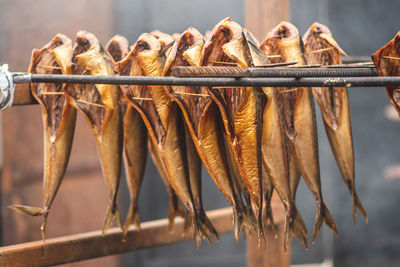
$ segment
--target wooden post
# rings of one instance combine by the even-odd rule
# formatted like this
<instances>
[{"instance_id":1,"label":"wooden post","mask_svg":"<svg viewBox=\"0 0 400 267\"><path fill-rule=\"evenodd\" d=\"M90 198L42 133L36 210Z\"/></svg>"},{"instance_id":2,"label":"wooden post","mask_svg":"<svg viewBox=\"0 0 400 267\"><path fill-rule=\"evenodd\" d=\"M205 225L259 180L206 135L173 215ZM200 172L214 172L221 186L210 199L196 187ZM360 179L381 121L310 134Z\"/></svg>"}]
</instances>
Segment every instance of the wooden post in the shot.
<instances>
[{"instance_id":1,"label":"wooden post","mask_svg":"<svg viewBox=\"0 0 400 267\"><path fill-rule=\"evenodd\" d=\"M289 19L289 0L245 0L245 24L247 29L249 30L261 41L265 38L266 34L281 21Z\"/></svg>"},{"instance_id":2,"label":"wooden post","mask_svg":"<svg viewBox=\"0 0 400 267\"><path fill-rule=\"evenodd\" d=\"M290 267L290 246L286 252L284 252L283 247L283 233L284 209L275 193L271 205L275 207L274 212L275 221L278 225L278 239L274 239L271 232L267 228L266 235L267 242L266 244L266 249L263 243L259 248L258 246L256 237L252 235L249 236L247 242L247 262L248 267ZM263 41L268 32L279 23L283 20L289 20L289 0L245 0L245 27L254 34L259 41Z\"/></svg>"}]
</instances>

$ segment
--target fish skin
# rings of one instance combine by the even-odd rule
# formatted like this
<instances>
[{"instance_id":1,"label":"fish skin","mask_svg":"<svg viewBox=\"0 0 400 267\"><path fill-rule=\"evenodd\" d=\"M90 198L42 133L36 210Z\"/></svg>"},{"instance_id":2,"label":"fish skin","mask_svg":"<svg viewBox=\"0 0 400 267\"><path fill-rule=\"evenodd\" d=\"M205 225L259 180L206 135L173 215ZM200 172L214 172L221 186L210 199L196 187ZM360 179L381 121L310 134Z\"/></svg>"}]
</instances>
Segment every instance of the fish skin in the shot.
<instances>
[{"instance_id":1,"label":"fish skin","mask_svg":"<svg viewBox=\"0 0 400 267\"><path fill-rule=\"evenodd\" d=\"M43 216L43 222L41 227L42 239L45 240L46 235L47 217L52 204L58 191L65 174L68 163L73 140L76 117L76 111L69 103L69 97L62 95L43 95L41 91L58 92L62 92L62 85L37 83L31 83L31 91L33 96L41 106L44 131L44 163L43 186L43 207L39 208L20 205L13 205L9 207L19 212L33 216ZM51 74L69 74L66 67L66 64L72 51L72 43L70 39L62 34L57 34L49 43L39 50L34 49L28 73ZM62 58L54 56L53 50L57 48L67 51ZM53 66L59 69L41 67L41 65Z\"/></svg>"},{"instance_id":2,"label":"fish skin","mask_svg":"<svg viewBox=\"0 0 400 267\"><path fill-rule=\"evenodd\" d=\"M347 87L331 87L329 88L313 88L313 94L319 104L324 123L325 128L330 144L343 179L347 186L352 196L353 208L353 219L355 225L356 223L356 207L364 217L367 222L368 220L365 210L355 190L355 180L354 153L349 104ZM340 53L345 54L334 39L329 29L324 25L315 22L306 32L303 38L308 64L334 65L341 64ZM334 48L332 49L317 53L312 53L313 50L323 49L326 48Z\"/></svg>"},{"instance_id":3,"label":"fish skin","mask_svg":"<svg viewBox=\"0 0 400 267\"><path fill-rule=\"evenodd\" d=\"M169 96L165 92L163 86L150 86L146 96L149 107L145 110L139 106L137 110L141 113L150 135L157 151L166 174L170 183L190 214L194 229L194 238L198 247L202 238L207 238L211 242L208 235L211 234L218 240L218 235L212 225L208 223L206 215L203 209L195 203L192 192L199 189L191 186L191 181L195 177L190 177L190 173L195 171L196 166L188 166L188 162L185 138L181 138L185 135L183 125L179 125L182 121L178 114L178 108ZM160 41L150 34L142 34L139 39L124 61L134 60L132 66L138 68L139 72L134 73L137 75L156 76L161 76L163 67L165 62L165 55L161 54L162 48ZM135 103L130 95L136 93L128 88L126 92L131 103ZM124 64L129 64L129 62L119 62L119 70L125 69ZM147 92L141 91L142 95Z\"/></svg>"},{"instance_id":4,"label":"fish skin","mask_svg":"<svg viewBox=\"0 0 400 267\"><path fill-rule=\"evenodd\" d=\"M233 184L233 180L224 150L223 140L220 140L221 132L218 120L215 119L215 113L218 113L215 103L211 100L205 88L197 87L165 86L164 88L169 95L178 105L182 112L186 122L185 127L187 135L187 140L191 137L195 147L205 167L213 180L228 202L233 207L234 215L234 219L235 239L238 240L244 214L244 204L238 196ZM173 67L190 65L195 66L199 66L204 45L204 38L195 28L190 27L178 38L166 60L163 72L163 75L170 75Z\"/></svg>"},{"instance_id":5,"label":"fish skin","mask_svg":"<svg viewBox=\"0 0 400 267\"><path fill-rule=\"evenodd\" d=\"M337 228L322 198L318 151L318 145L315 110L311 88L306 88L302 87L291 91L284 91L285 89L279 88L278 91L280 98L285 125L287 140L290 152L294 155L298 167L317 203L317 209L314 229L313 242L314 244L323 222L337 235ZM304 56L304 48L300 37L298 31L295 26L288 22L282 22L269 33L260 48L265 51L267 55L281 55L280 61L293 62L298 62L297 65L306 65L306 60Z\"/></svg>"},{"instance_id":6,"label":"fish skin","mask_svg":"<svg viewBox=\"0 0 400 267\"><path fill-rule=\"evenodd\" d=\"M176 215L177 215L185 219L185 227L184 232L186 233L188 229L189 225L189 216L184 208L180 205L178 197L169 181L167 174L164 169L159 153L156 147L151 138L148 138L148 143L147 141L149 151L155 165L160 174L161 177L167 189L169 196L169 201L168 222L169 220L168 227L168 231L172 231Z\"/></svg>"},{"instance_id":7,"label":"fish skin","mask_svg":"<svg viewBox=\"0 0 400 267\"><path fill-rule=\"evenodd\" d=\"M378 72L379 76L399 76L399 70L398 59L383 58L386 56L392 57L399 58L400 54L399 55L400 37L400 32L398 32L393 39L384 46L375 52L371 57L373 61ZM390 101L397 112L397 113L400 118L400 92L398 87L385 87Z\"/></svg>"},{"instance_id":8,"label":"fish skin","mask_svg":"<svg viewBox=\"0 0 400 267\"><path fill-rule=\"evenodd\" d=\"M143 122L139 113L131 106L126 103L126 100L121 93L121 103L123 111L124 146L123 154L126 180L130 196L130 204L124 225L124 236L126 236L132 221L135 225L136 229L140 230L140 223L139 208L138 204L139 194L144 175L146 165L147 153L146 143L142 141L147 139L147 130ZM127 39L120 35L115 35L110 39L105 48L105 49L109 54L113 64L114 70L116 70L117 62L123 59L129 53L129 44Z\"/></svg>"},{"instance_id":9,"label":"fish skin","mask_svg":"<svg viewBox=\"0 0 400 267\"><path fill-rule=\"evenodd\" d=\"M123 122L120 101L120 91L117 85L93 85L71 84L64 88L64 92L72 97L72 105L82 113L86 119L96 139L97 147L103 174L108 191L109 199L109 205L103 226L102 234L104 235L110 227L115 217L119 227L124 230L116 203L121 171L123 139ZM71 63L72 74L79 74L88 73L92 75L106 75L111 76L115 75L109 56L105 52L94 35L84 31L77 32L77 38L74 47ZM102 106L96 106L82 102L82 100Z\"/></svg>"},{"instance_id":10,"label":"fish skin","mask_svg":"<svg viewBox=\"0 0 400 267\"><path fill-rule=\"evenodd\" d=\"M263 87L262 90L266 98L262 116L262 129L261 146L263 169L267 174L263 174L263 184L266 188L264 195L270 206L272 195L272 191L271 187L275 189L284 206L286 212L284 246L284 250L287 249L291 236L294 235L298 238L306 249L308 249L307 240L307 230L301 216L297 210L290 188L288 156L288 152L284 126L277 89L270 87ZM269 64L269 60L259 47L259 42L251 33L244 29L243 36L246 45L245 48L246 52L249 56L249 61L252 66L260 66Z\"/></svg>"},{"instance_id":11,"label":"fish skin","mask_svg":"<svg viewBox=\"0 0 400 267\"><path fill-rule=\"evenodd\" d=\"M262 186L262 174L261 151L260 145L261 139L261 112L263 105L263 98L258 95L259 88L248 87L240 89L215 89L207 88L209 93L218 106L220 110L227 138L240 174L241 178L245 184L252 200L252 206L255 211L258 222L257 230L259 238L262 236L262 203L263 199ZM228 17L216 25L211 32L210 37L205 43L203 56L200 64L204 66L220 65L220 62L235 63L240 66L245 67L248 62L243 44L242 35L242 27Z\"/></svg>"}]
</instances>

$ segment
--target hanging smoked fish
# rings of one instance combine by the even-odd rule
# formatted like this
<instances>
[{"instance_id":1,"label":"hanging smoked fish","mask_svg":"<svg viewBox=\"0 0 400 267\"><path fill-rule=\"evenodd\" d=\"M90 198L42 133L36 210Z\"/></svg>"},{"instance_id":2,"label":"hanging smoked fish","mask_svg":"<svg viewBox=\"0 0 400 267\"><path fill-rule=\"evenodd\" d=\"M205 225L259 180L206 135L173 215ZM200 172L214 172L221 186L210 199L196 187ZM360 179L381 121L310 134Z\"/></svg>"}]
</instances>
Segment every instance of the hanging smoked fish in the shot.
<instances>
[{"instance_id":1,"label":"hanging smoked fish","mask_svg":"<svg viewBox=\"0 0 400 267\"><path fill-rule=\"evenodd\" d=\"M111 225L115 216L118 225L122 228L121 220L117 206L117 193L119 185L121 170L123 139L123 125L120 101L120 89L115 85L70 84L64 88L65 93L72 97L72 105L83 114L96 138L98 152L102 169L109 195L109 205L103 227L103 236ZM71 66L72 74L104 75L113 76L114 72L109 56L104 52L96 37L92 34L84 31L77 32L77 38L74 46Z\"/></svg>"},{"instance_id":2,"label":"hanging smoked fish","mask_svg":"<svg viewBox=\"0 0 400 267\"><path fill-rule=\"evenodd\" d=\"M278 89L284 120L286 136L290 151L294 156L296 163L300 170L317 203L317 209L314 229L313 242L314 243L319 232L323 221L337 236L337 231L335 223L322 198L318 153L317 129L316 125L315 110L311 88L294 88ZM297 62L297 65L306 65L303 43L295 26L288 22L282 22L271 31L267 36L261 47L266 53L268 58L276 57L277 61L290 62Z\"/></svg>"},{"instance_id":3,"label":"hanging smoked fish","mask_svg":"<svg viewBox=\"0 0 400 267\"><path fill-rule=\"evenodd\" d=\"M398 32L394 38L384 46L371 56L377 70L379 76L399 76L400 74L399 68L400 52L400 32ZM400 88L391 86L393 87L388 86L386 89L389 98L393 106L397 112L400 118Z\"/></svg>"},{"instance_id":4,"label":"hanging smoked fish","mask_svg":"<svg viewBox=\"0 0 400 267\"><path fill-rule=\"evenodd\" d=\"M33 216L43 216L43 222L41 228L42 234L42 238L45 239L48 214L64 176L68 163L73 140L76 116L76 110L69 103L69 96L64 95L62 88L64 84L40 83L31 83L31 90L32 94L42 108L42 114L44 130L44 162L43 191L44 195L42 208L19 205L13 205L9 207L19 212ZM70 74L67 65L72 54L72 43L70 39L62 34L57 34L49 43L39 50L33 50L31 62L28 72L36 74ZM63 52L58 54L53 53L55 49Z\"/></svg>"},{"instance_id":5,"label":"hanging smoked fish","mask_svg":"<svg viewBox=\"0 0 400 267\"><path fill-rule=\"evenodd\" d=\"M262 180L261 141L262 117L262 112L264 105L264 98L260 96L263 95L260 89L255 87L235 88L211 88L207 88L209 93L218 106L222 117L226 135L225 139L236 163L241 178L245 184L252 200L252 206L258 219L258 224L257 231L260 238L262 231L262 209L263 203ZM235 65L246 67L248 63L248 57L243 46L242 29L240 25L228 18L226 18L216 25L211 32L210 37L205 44L201 65L206 66L230 66Z\"/></svg>"},{"instance_id":6,"label":"hanging smoked fish","mask_svg":"<svg viewBox=\"0 0 400 267\"><path fill-rule=\"evenodd\" d=\"M129 43L127 39L123 36L117 34L112 37L107 44L106 43L105 49L111 56L111 60L113 64L114 67L116 63L117 62L121 60L128 54L129 50Z\"/></svg>"},{"instance_id":7,"label":"hanging smoked fish","mask_svg":"<svg viewBox=\"0 0 400 267\"><path fill-rule=\"evenodd\" d=\"M194 157L188 156L189 148L185 136L185 131L183 123L178 114L178 110L176 106L165 92L163 86L123 86L124 90L128 100L138 111L141 115L149 132L152 141L159 157L164 170L170 183L190 214L194 229L194 238L198 246L203 236L211 243L208 235L210 233L218 239L218 235L205 213L203 209L200 200L195 196L200 196L200 189L198 183L201 174L200 169L200 161ZM159 40L149 34L142 34L129 53L124 59L118 63L119 75L150 76L161 76L165 60L165 55L159 53L163 51Z\"/></svg>"},{"instance_id":8,"label":"hanging smoked fish","mask_svg":"<svg viewBox=\"0 0 400 267\"><path fill-rule=\"evenodd\" d=\"M342 177L351 193L353 205L353 220L356 225L356 207L367 221L367 216L363 206L356 192L355 187L354 153L349 104L347 87L329 87L327 88L317 87L313 89L313 93L319 104L327 135L337 163L341 172ZM342 64L340 54L347 55L339 46L333 38L329 29L324 25L315 22L304 35L303 40L308 64L319 64L323 66Z\"/></svg>"},{"instance_id":9,"label":"hanging smoked fish","mask_svg":"<svg viewBox=\"0 0 400 267\"><path fill-rule=\"evenodd\" d=\"M126 104L126 100L121 93L121 103L123 112L124 136L124 151L123 151L125 167L125 175L130 197L130 204L124 227L124 235L126 235L133 221L138 230L140 230L140 219L138 205L139 194L145 170L147 154L146 142L142 141L147 139L147 131L139 113L130 105ZM116 63L126 56L129 51L129 45L128 40L124 37L116 34L108 43L105 48L111 56L113 63L113 65L116 69Z\"/></svg>"},{"instance_id":10,"label":"hanging smoked fish","mask_svg":"<svg viewBox=\"0 0 400 267\"><path fill-rule=\"evenodd\" d=\"M292 233L300 240L306 249L308 249L307 242L307 231L300 213L297 211L293 197L290 190L288 158L288 153L285 133L278 95L276 88L268 87L263 87L262 89L266 97L265 106L263 110L262 137L261 147L262 151L262 159L263 165L268 175L263 176L264 180L270 179L272 184L281 200L285 208L286 214L284 244L284 249L286 250ZM269 60L259 47L259 43L251 33L244 29L243 31L244 45L244 49L248 55L248 62L245 66L260 66L269 64ZM268 189L268 185L265 181L266 189Z\"/></svg>"},{"instance_id":11,"label":"hanging smoked fish","mask_svg":"<svg viewBox=\"0 0 400 267\"><path fill-rule=\"evenodd\" d=\"M245 206L234 185L224 150L223 140L220 139L222 135L219 121L217 107L208 94L206 88L202 87L188 86L165 86L166 91L180 107L185 118L186 124L202 162L217 186L233 209L234 227L235 239L238 240L243 219L246 215ZM195 28L190 27L178 38L167 58L163 72L163 76L170 76L173 68L179 66L199 66L204 45L204 38Z\"/></svg>"}]
</instances>

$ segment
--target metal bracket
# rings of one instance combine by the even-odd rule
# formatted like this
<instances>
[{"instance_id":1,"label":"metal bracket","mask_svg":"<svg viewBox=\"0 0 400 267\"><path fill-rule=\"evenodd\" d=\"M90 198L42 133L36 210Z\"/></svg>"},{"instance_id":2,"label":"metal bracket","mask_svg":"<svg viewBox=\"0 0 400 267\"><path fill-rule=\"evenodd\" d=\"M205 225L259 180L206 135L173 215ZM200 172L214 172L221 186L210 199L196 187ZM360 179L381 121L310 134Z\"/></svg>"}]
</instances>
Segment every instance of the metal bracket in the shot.
<instances>
[{"instance_id":1,"label":"metal bracket","mask_svg":"<svg viewBox=\"0 0 400 267\"><path fill-rule=\"evenodd\" d=\"M8 64L3 64L5 65L0 66L0 110L3 110L11 106L12 106L13 100L14 100L14 96L15 88L12 74L8 71Z\"/></svg>"}]
</instances>

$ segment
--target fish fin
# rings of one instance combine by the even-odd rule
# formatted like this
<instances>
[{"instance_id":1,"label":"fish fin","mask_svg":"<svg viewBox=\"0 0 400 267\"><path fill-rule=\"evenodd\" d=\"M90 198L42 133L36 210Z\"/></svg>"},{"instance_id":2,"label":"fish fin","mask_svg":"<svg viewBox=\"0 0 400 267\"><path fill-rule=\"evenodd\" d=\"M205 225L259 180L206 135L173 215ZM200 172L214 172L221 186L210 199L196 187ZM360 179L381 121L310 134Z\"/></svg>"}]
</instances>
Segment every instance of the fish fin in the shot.
<instances>
[{"instance_id":1,"label":"fish fin","mask_svg":"<svg viewBox=\"0 0 400 267\"><path fill-rule=\"evenodd\" d=\"M102 235L104 236L111 226L114 218L115 216L118 227L120 227L122 231L125 231L119 211L116 205L115 204L113 205L109 205L107 211L105 219L103 224Z\"/></svg>"},{"instance_id":2,"label":"fish fin","mask_svg":"<svg viewBox=\"0 0 400 267\"><path fill-rule=\"evenodd\" d=\"M284 224L284 253L285 251L286 253L289 242L290 241L291 241L290 231L291 221L290 223L291 218L288 216L286 216Z\"/></svg>"},{"instance_id":3,"label":"fish fin","mask_svg":"<svg viewBox=\"0 0 400 267\"><path fill-rule=\"evenodd\" d=\"M273 234L274 239L278 239L278 233L276 225L274 221L273 215L272 213L271 202L269 197L268 200L266 202L265 210L263 214L263 220L267 226L267 224L268 224ZM269 225L268 223L269 220Z\"/></svg>"},{"instance_id":4,"label":"fish fin","mask_svg":"<svg viewBox=\"0 0 400 267\"><path fill-rule=\"evenodd\" d=\"M338 234L336 226L334 221L329 211L324 203L322 203L320 208L317 209L316 217L315 222L313 240L313 244L315 244L316 240L317 237L323 222L327 225L336 236L338 236Z\"/></svg>"},{"instance_id":5,"label":"fish fin","mask_svg":"<svg viewBox=\"0 0 400 267\"><path fill-rule=\"evenodd\" d=\"M32 216L41 216L46 214L47 212L48 214L48 210L39 207L35 207L29 206L21 205L15 204L17 205L11 205L7 207L19 213Z\"/></svg>"},{"instance_id":6,"label":"fish fin","mask_svg":"<svg viewBox=\"0 0 400 267\"><path fill-rule=\"evenodd\" d=\"M353 220L355 225L356 223L356 208L358 208L358 209L361 214L365 219L366 223L368 223L368 217L364 208L357 194L358 193L354 193L353 200Z\"/></svg>"},{"instance_id":7,"label":"fish fin","mask_svg":"<svg viewBox=\"0 0 400 267\"><path fill-rule=\"evenodd\" d=\"M291 227L290 227L293 232L294 236L299 239L303 246L304 246L305 250L308 250L307 237L307 230L301 215L300 214L295 207L294 212L294 214L293 219L291 223Z\"/></svg>"},{"instance_id":8,"label":"fish fin","mask_svg":"<svg viewBox=\"0 0 400 267\"><path fill-rule=\"evenodd\" d=\"M347 53L345 53L345 52L339 45L336 41L331 35L323 33L321 33L320 36L323 40L324 39L330 44L338 50L339 52L340 53L347 57L348 57Z\"/></svg>"},{"instance_id":9,"label":"fish fin","mask_svg":"<svg viewBox=\"0 0 400 267\"><path fill-rule=\"evenodd\" d=\"M133 223L134 223L137 230L139 231L141 230L140 225L140 219L138 209L136 205L132 204L131 204L129 209L128 212L127 218L126 218L124 226L124 236L125 238L129 230L130 225Z\"/></svg>"}]
</instances>

